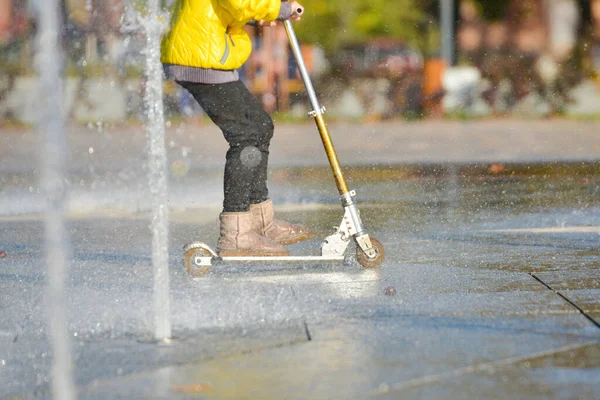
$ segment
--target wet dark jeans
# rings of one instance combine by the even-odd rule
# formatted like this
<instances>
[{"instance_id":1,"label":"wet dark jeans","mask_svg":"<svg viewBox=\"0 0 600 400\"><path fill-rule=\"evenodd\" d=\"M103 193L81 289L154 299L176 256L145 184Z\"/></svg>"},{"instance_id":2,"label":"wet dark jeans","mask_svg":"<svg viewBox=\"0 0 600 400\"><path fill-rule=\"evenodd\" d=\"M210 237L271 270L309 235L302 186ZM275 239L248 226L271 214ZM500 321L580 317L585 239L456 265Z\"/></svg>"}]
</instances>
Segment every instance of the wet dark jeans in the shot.
<instances>
[{"instance_id":1,"label":"wet dark jeans","mask_svg":"<svg viewBox=\"0 0 600 400\"><path fill-rule=\"evenodd\" d=\"M183 87L190 92L209 117L221 130L230 147L226 155L226 161L224 175L224 197L223 212L243 212L249 210L249 205L259 203L268 199L268 191L266 183L270 140L273 135L274 128L272 120L268 113L264 111L258 100L252 95L241 81L220 84L203 84L187 82L177 82Z\"/></svg>"}]
</instances>

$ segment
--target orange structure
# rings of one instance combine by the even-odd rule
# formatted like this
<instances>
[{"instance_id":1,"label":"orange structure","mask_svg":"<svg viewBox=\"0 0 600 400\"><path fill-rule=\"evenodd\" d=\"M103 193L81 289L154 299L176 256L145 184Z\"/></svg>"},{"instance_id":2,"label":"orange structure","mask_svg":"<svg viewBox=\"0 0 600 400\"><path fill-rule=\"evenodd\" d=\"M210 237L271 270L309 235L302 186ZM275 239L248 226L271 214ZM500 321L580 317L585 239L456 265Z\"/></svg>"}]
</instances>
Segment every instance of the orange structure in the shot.
<instances>
[{"instance_id":1,"label":"orange structure","mask_svg":"<svg viewBox=\"0 0 600 400\"><path fill-rule=\"evenodd\" d=\"M289 43L285 30L281 24L276 26L267 28L249 27L247 29L254 43L254 50L244 70L245 77L249 85L250 90L262 100L263 105L267 111L284 111L290 108L290 95L303 90L302 82L296 74L295 67L292 73L290 69L290 60ZM309 46L303 46L303 53L308 69L312 71L312 53Z\"/></svg>"},{"instance_id":2,"label":"orange structure","mask_svg":"<svg viewBox=\"0 0 600 400\"><path fill-rule=\"evenodd\" d=\"M10 30L12 22L12 0L0 0L0 43L3 43L9 40L8 39L10 34Z\"/></svg>"},{"instance_id":3,"label":"orange structure","mask_svg":"<svg viewBox=\"0 0 600 400\"><path fill-rule=\"evenodd\" d=\"M429 115L435 116L439 116L443 115L443 111L441 103L443 96L442 76L446 68L446 64L444 60L439 58L431 58L424 61L423 81L424 107Z\"/></svg>"}]
</instances>

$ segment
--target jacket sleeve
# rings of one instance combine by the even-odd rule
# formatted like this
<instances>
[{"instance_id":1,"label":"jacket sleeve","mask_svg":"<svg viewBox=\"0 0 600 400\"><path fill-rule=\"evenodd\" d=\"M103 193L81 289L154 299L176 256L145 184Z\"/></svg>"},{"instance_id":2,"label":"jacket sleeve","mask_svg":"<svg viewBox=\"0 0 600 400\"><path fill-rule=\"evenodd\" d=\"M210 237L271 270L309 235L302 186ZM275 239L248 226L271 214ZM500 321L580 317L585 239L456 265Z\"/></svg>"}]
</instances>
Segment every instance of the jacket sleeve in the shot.
<instances>
[{"instance_id":1,"label":"jacket sleeve","mask_svg":"<svg viewBox=\"0 0 600 400\"><path fill-rule=\"evenodd\" d=\"M281 0L218 0L218 3L224 8L237 20L241 22L246 22L253 19L256 20L274 21L278 18L281 5Z\"/></svg>"}]
</instances>

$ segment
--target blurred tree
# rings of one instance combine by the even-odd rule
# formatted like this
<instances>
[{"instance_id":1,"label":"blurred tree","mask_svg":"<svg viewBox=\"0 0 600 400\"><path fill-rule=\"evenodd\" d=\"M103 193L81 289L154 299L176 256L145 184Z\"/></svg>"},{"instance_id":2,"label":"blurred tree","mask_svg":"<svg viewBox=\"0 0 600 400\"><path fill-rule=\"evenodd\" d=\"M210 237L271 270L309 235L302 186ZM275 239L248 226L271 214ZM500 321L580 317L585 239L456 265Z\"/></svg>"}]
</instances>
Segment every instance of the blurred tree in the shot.
<instances>
[{"instance_id":1,"label":"blurred tree","mask_svg":"<svg viewBox=\"0 0 600 400\"><path fill-rule=\"evenodd\" d=\"M69 12L69 18L73 21L88 31L97 34L101 36L117 32L120 28L120 20L123 10L123 3L119 0L65 0L66 6Z\"/></svg>"},{"instance_id":2,"label":"blurred tree","mask_svg":"<svg viewBox=\"0 0 600 400\"><path fill-rule=\"evenodd\" d=\"M414 46L422 47L424 39L422 32L422 26L425 16L422 5L422 0L397 0L393 1L385 0L305 0L300 2L305 6L307 11L303 18L302 23L297 24L298 33L304 42L317 43L328 49L335 49L344 43L365 41L373 38L385 36L400 39Z\"/></svg>"},{"instance_id":3,"label":"blurred tree","mask_svg":"<svg viewBox=\"0 0 600 400\"><path fill-rule=\"evenodd\" d=\"M510 1L483 0L466 0L472 2L476 4L478 8L483 19L490 21L494 21L503 20L507 14L508 6L510 5Z\"/></svg>"},{"instance_id":4,"label":"blurred tree","mask_svg":"<svg viewBox=\"0 0 600 400\"><path fill-rule=\"evenodd\" d=\"M401 39L414 46L422 47L429 38L423 36L423 25L425 20L424 5L438 0L397 0L393 1L385 0L300 0L301 4L305 6L307 11L303 18L302 22L294 26L303 42L316 43L328 49L335 49L343 43L364 41L377 37L386 36ZM147 4L147 0L126 0L139 11L144 10ZM168 7L174 0L161 0L162 7Z\"/></svg>"}]
</instances>

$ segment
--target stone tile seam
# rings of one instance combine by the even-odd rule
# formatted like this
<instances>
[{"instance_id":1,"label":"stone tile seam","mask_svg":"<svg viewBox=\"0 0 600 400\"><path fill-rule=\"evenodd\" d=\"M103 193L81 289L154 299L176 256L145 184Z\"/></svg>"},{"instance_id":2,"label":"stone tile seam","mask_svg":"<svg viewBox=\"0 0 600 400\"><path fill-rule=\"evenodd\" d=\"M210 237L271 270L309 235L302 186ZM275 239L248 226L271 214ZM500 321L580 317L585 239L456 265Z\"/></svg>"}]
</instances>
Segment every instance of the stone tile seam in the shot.
<instances>
[{"instance_id":1,"label":"stone tile seam","mask_svg":"<svg viewBox=\"0 0 600 400\"><path fill-rule=\"evenodd\" d=\"M306 315L302 315L302 321L304 329L304 332L306 336L307 341L312 341L312 335L309 329L307 321ZM297 303L298 299L296 291L293 285L289 285L289 288L293 298Z\"/></svg>"},{"instance_id":2,"label":"stone tile seam","mask_svg":"<svg viewBox=\"0 0 600 400\"><path fill-rule=\"evenodd\" d=\"M574 308L587 319L595 326L600 330L600 323L591 316L585 310L579 306L573 301L559 291L553 288L545 282L534 273L529 273L532 277L560 297Z\"/></svg>"},{"instance_id":3,"label":"stone tile seam","mask_svg":"<svg viewBox=\"0 0 600 400\"><path fill-rule=\"evenodd\" d=\"M476 364L460 368L450 371L438 374L430 375L409 380L405 382L389 385L383 383L378 390L366 393L371 397L396 391L418 387L440 382L450 379L455 378L474 373L487 371L492 372L499 368L515 364L532 359L548 356L563 352L570 351L593 344L597 344L597 341L590 341L581 343L570 345L522 356L512 357L495 361Z\"/></svg>"},{"instance_id":4,"label":"stone tile seam","mask_svg":"<svg viewBox=\"0 0 600 400\"><path fill-rule=\"evenodd\" d=\"M312 336L311 334L307 323L305 319L303 322L306 336L308 341L312 341Z\"/></svg>"},{"instance_id":5,"label":"stone tile seam","mask_svg":"<svg viewBox=\"0 0 600 400\"><path fill-rule=\"evenodd\" d=\"M375 315L371 312L359 313L355 314L347 319L351 320L356 319L363 319L375 317L380 319L389 318L428 318L451 317L468 317L479 316L484 318L489 317L504 317L535 316L546 315L550 316L554 315L558 316L567 315L577 315L581 313L577 310L571 308L567 310L538 310L526 311L478 312L456 312L436 313L438 312L428 313L416 312L414 313L406 312L394 314L385 314Z\"/></svg>"}]
</instances>

